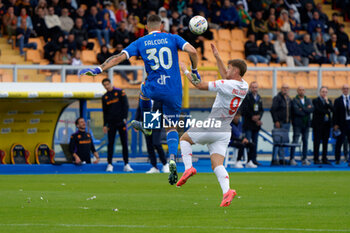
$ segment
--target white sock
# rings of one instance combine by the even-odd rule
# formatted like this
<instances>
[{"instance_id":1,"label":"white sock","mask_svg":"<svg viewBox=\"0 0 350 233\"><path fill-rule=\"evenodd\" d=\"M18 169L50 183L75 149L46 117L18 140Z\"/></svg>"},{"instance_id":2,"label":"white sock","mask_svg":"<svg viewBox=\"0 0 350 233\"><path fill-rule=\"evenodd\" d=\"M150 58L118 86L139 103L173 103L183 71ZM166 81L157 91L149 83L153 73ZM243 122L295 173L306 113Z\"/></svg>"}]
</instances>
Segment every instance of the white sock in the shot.
<instances>
[{"instance_id":1,"label":"white sock","mask_svg":"<svg viewBox=\"0 0 350 233\"><path fill-rule=\"evenodd\" d=\"M229 181L229 176L224 166L222 165L218 166L214 169L214 172L216 175L222 189L224 195L227 191L229 191L230 186Z\"/></svg>"},{"instance_id":2,"label":"white sock","mask_svg":"<svg viewBox=\"0 0 350 233\"><path fill-rule=\"evenodd\" d=\"M180 144L182 159L185 166L185 170L186 170L192 167L192 151L191 144L189 142L183 140L179 142L181 143Z\"/></svg>"}]
</instances>

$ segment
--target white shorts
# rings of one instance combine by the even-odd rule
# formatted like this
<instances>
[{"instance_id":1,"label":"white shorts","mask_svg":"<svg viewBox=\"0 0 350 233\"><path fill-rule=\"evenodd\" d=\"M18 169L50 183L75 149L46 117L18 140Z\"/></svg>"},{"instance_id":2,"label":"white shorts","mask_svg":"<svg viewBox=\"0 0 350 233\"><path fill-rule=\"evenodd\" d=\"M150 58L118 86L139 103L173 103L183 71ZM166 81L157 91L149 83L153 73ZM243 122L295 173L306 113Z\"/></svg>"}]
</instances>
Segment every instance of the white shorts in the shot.
<instances>
[{"instance_id":1,"label":"white shorts","mask_svg":"<svg viewBox=\"0 0 350 233\"><path fill-rule=\"evenodd\" d=\"M225 157L227 148L230 141L231 135L230 133L226 132L201 132L191 131L191 128L187 133L188 133L188 135L194 143L196 143L204 145L206 144L208 148L210 156L211 155L215 153L215 154L219 154Z\"/></svg>"}]
</instances>

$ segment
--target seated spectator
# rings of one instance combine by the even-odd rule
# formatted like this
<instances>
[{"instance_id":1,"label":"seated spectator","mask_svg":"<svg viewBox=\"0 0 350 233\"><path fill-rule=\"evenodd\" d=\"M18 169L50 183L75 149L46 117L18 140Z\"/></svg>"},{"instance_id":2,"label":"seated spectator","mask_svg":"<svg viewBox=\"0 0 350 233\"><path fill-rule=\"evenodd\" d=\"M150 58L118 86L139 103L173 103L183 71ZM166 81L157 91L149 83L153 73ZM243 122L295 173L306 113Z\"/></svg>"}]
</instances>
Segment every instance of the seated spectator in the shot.
<instances>
[{"instance_id":1,"label":"seated spectator","mask_svg":"<svg viewBox=\"0 0 350 233\"><path fill-rule=\"evenodd\" d=\"M295 66L293 57L288 55L288 50L286 46L286 44L284 40L284 36L281 32L277 37L277 39L274 43L274 49L278 57L279 62L286 62L288 67L293 67Z\"/></svg>"},{"instance_id":2,"label":"seated spectator","mask_svg":"<svg viewBox=\"0 0 350 233\"><path fill-rule=\"evenodd\" d=\"M309 3L306 3L304 8L301 9L300 14L300 20L302 24L303 29L307 29L307 27L308 23L312 20L314 11L312 3L308 2Z\"/></svg>"},{"instance_id":3,"label":"seated spectator","mask_svg":"<svg viewBox=\"0 0 350 233\"><path fill-rule=\"evenodd\" d=\"M336 33L336 35L339 31L341 23L339 22L338 13L333 13L332 16L332 20L328 22L328 34L331 34L329 35Z\"/></svg>"},{"instance_id":4,"label":"seated spectator","mask_svg":"<svg viewBox=\"0 0 350 233\"><path fill-rule=\"evenodd\" d=\"M248 27L250 24L252 20L251 16L249 14L244 8L243 2L242 1L238 1L237 3L238 13L240 21L240 25L243 27Z\"/></svg>"},{"instance_id":5,"label":"seated spectator","mask_svg":"<svg viewBox=\"0 0 350 233\"><path fill-rule=\"evenodd\" d=\"M223 7L221 10L220 18L221 26L224 28L232 29L239 26L239 17L236 9L229 0L225 0L223 6Z\"/></svg>"},{"instance_id":6,"label":"seated spectator","mask_svg":"<svg viewBox=\"0 0 350 233\"><path fill-rule=\"evenodd\" d=\"M320 59L322 59L317 55L313 45L310 39L310 35L309 34L305 34L303 38L303 40L300 44L301 54L302 63L306 66L310 63L320 63Z\"/></svg>"},{"instance_id":7,"label":"seated spectator","mask_svg":"<svg viewBox=\"0 0 350 233\"><path fill-rule=\"evenodd\" d=\"M192 7L187 7L184 12L184 13L180 18L180 23L183 30L187 30L188 28L189 22L192 17L193 17L193 11Z\"/></svg>"},{"instance_id":8,"label":"seated spectator","mask_svg":"<svg viewBox=\"0 0 350 233\"><path fill-rule=\"evenodd\" d=\"M127 25L126 28L130 33L134 34L134 29L135 31L134 24L134 20L135 22L134 16L133 14L129 14L126 22Z\"/></svg>"},{"instance_id":9,"label":"seated spectator","mask_svg":"<svg viewBox=\"0 0 350 233\"><path fill-rule=\"evenodd\" d=\"M233 147L238 148L238 152L237 161L235 165L235 168L243 168L243 167L240 161L243 155L243 151L245 148L248 149L248 160L246 166L246 168L258 168L256 167L258 166L253 163L254 157L254 144L247 139L243 134L243 125L241 120L241 113L237 112L232 122L231 123L231 137L230 141L229 146Z\"/></svg>"},{"instance_id":10,"label":"seated spectator","mask_svg":"<svg viewBox=\"0 0 350 233\"><path fill-rule=\"evenodd\" d=\"M47 4L46 0L39 0L38 4L35 9L35 14L38 14L38 10L41 9L43 12L44 16L48 14Z\"/></svg>"},{"instance_id":11,"label":"seated spectator","mask_svg":"<svg viewBox=\"0 0 350 233\"><path fill-rule=\"evenodd\" d=\"M87 15L85 13L85 9L83 7L79 7L76 11L76 14L74 16L76 17L73 17L73 19L80 18L83 20L83 25L86 25L87 21Z\"/></svg>"},{"instance_id":12,"label":"seated spectator","mask_svg":"<svg viewBox=\"0 0 350 233\"><path fill-rule=\"evenodd\" d=\"M74 34L77 45L78 50L91 49L93 48L93 43L89 43L88 40L88 36L87 31L84 27L83 29L83 21L81 18L77 18L75 22L75 25L71 32L69 33Z\"/></svg>"},{"instance_id":13,"label":"seated spectator","mask_svg":"<svg viewBox=\"0 0 350 233\"><path fill-rule=\"evenodd\" d=\"M323 36L321 37L325 40L323 41L328 41L330 38L329 34L328 34L324 31L322 31L322 26L318 24L319 25L316 25L315 31L310 35L312 35L311 39L312 37L312 41L316 41L315 40L318 35Z\"/></svg>"},{"instance_id":14,"label":"seated spectator","mask_svg":"<svg viewBox=\"0 0 350 233\"><path fill-rule=\"evenodd\" d=\"M31 5L31 1L29 0L24 0L20 1L16 1L16 5L21 9L25 8L27 12L28 15L33 15L33 9Z\"/></svg>"},{"instance_id":15,"label":"seated spectator","mask_svg":"<svg viewBox=\"0 0 350 233\"><path fill-rule=\"evenodd\" d=\"M59 0L51 0L50 6L54 7L55 11L54 9L54 14L59 15L61 12L61 5L64 8L70 9L66 6L69 4L70 8L71 6L72 5L68 3L71 3L71 1L64 1L62 2L67 2L62 4L61 4ZM69 11L71 16L72 11L70 10ZM75 10L77 9L74 9L74 13L75 15Z\"/></svg>"},{"instance_id":16,"label":"seated spectator","mask_svg":"<svg viewBox=\"0 0 350 233\"><path fill-rule=\"evenodd\" d=\"M329 63L327 56L326 47L326 45L323 39L322 35L318 35L313 43L314 48L317 56L321 58L320 59L319 63L322 64Z\"/></svg>"},{"instance_id":17,"label":"seated spectator","mask_svg":"<svg viewBox=\"0 0 350 233\"><path fill-rule=\"evenodd\" d=\"M344 30L346 25L342 24L341 23L338 34L337 35L337 40L339 43L339 50L340 54L346 57L348 56L349 40L349 38L347 34Z\"/></svg>"},{"instance_id":18,"label":"seated spectator","mask_svg":"<svg viewBox=\"0 0 350 233\"><path fill-rule=\"evenodd\" d=\"M49 33L49 38L53 39L58 37L58 36L62 34L61 27L61 22L58 16L58 15L55 14L54 7L50 6L48 10L49 14L45 16L45 23Z\"/></svg>"},{"instance_id":19,"label":"seated spectator","mask_svg":"<svg viewBox=\"0 0 350 233\"><path fill-rule=\"evenodd\" d=\"M44 11L42 8L38 8L36 11L36 15L33 16L33 28L36 36L40 37L40 36L44 37L45 41L47 41L48 37L48 30L45 23L44 16Z\"/></svg>"},{"instance_id":20,"label":"seated spectator","mask_svg":"<svg viewBox=\"0 0 350 233\"><path fill-rule=\"evenodd\" d=\"M98 153L95 148L93 143L91 134L87 132L86 131L86 124L84 118L80 117L76 120L75 124L78 129L78 131L77 132L71 135L69 146L70 153L72 154L74 161L75 164L85 164L83 163L91 164L91 155L90 153L92 152L95 158L94 164L98 163L99 161L99 157Z\"/></svg>"},{"instance_id":21,"label":"seated spectator","mask_svg":"<svg viewBox=\"0 0 350 233\"><path fill-rule=\"evenodd\" d=\"M321 3L317 3L316 8L319 14L319 18L324 24L325 26L328 22L328 17L323 11L323 4Z\"/></svg>"},{"instance_id":22,"label":"seated spectator","mask_svg":"<svg viewBox=\"0 0 350 233\"><path fill-rule=\"evenodd\" d=\"M67 42L66 40L65 43L67 44L68 48L68 53L71 55L73 55L77 49L77 45L75 39L75 35L70 33L68 36Z\"/></svg>"},{"instance_id":23,"label":"seated spectator","mask_svg":"<svg viewBox=\"0 0 350 233\"><path fill-rule=\"evenodd\" d=\"M133 24L134 30L133 29L135 39L136 39L145 35L145 25L140 22L140 18L138 16L134 16L134 20Z\"/></svg>"},{"instance_id":24,"label":"seated spectator","mask_svg":"<svg viewBox=\"0 0 350 233\"><path fill-rule=\"evenodd\" d=\"M27 13L27 12L26 8L22 8L20 11L20 16L18 18L17 23L17 27L20 27L22 24L21 20L24 19L26 20L26 28L30 28L28 29L33 30L33 26L31 18Z\"/></svg>"},{"instance_id":25,"label":"seated spectator","mask_svg":"<svg viewBox=\"0 0 350 233\"><path fill-rule=\"evenodd\" d=\"M102 19L99 14L98 9L96 6L92 6L90 9L90 14L87 18L87 23L88 33L89 37L97 38L100 45L101 47L104 43L102 40L102 34L104 39L104 40L109 42L109 31L107 30L102 30Z\"/></svg>"},{"instance_id":26,"label":"seated spectator","mask_svg":"<svg viewBox=\"0 0 350 233\"><path fill-rule=\"evenodd\" d=\"M259 63L263 63L267 64L269 63L268 59L264 57L259 54L259 49L256 43L254 34L250 34L248 37L248 41L245 44L245 53L246 59L254 63L255 64Z\"/></svg>"},{"instance_id":27,"label":"seated spectator","mask_svg":"<svg viewBox=\"0 0 350 233\"><path fill-rule=\"evenodd\" d=\"M271 60L276 61L278 60L277 54L275 52L273 44L270 42L269 35L267 34L265 34L262 42L259 46L259 51L260 55L267 59L270 64Z\"/></svg>"},{"instance_id":28,"label":"seated spectator","mask_svg":"<svg viewBox=\"0 0 350 233\"><path fill-rule=\"evenodd\" d=\"M71 64L73 66L82 66L83 64L81 60L81 52L80 50L76 50L73 55L72 61ZM79 70L69 70L68 69L67 74L78 74L79 72Z\"/></svg>"},{"instance_id":29,"label":"seated spectator","mask_svg":"<svg viewBox=\"0 0 350 233\"><path fill-rule=\"evenodd\" d=\"M282 10L281 14L277 21L280 31L286 34L286 33L291 32L291 26L289 20L288 11L284 10Z\"/></svg>"},{"instance_id":30,"label":"seated spectator","mask_svg":"<svg viewBox=\"0 0 350 233\"><path fill-rule=\"evenodd\" d=\"M319 13L320 12L316 11L313 13L313 17L308 24L308 26L307 30L310 35L316 31L317 30L315 30L317 26L321 28L323 34L325 31L326 27L324 23L319 19Z\"/></svg>"},{"instance_id":31,"label":"seated spectator","mask_svg":"<svg viewBox=\"0 0 350 233\"><path fill-rule=\"evenodd\" d=\"M274 14L271 14L266 22L266 26L268 30L268 34L270 38L270 40L276 40L277 36L279 32L279 27Z\"/></svg>"},{"instance_id":32,"label":"seated spectator","mask_svg":"<svg viewBox=\"0 0 350 233\"><path fill-rule=\"evenodd\" d=\"M179 26L180 24L180 16L178 12L177 11L173 11L171 15L171 19L170 17L169 22L170 26L174 26L172 25Z\"/></svg>"},{"instance_id":33,"label":"seated spectator","mask_svg":"<svg viewBox=\"0 0 350 233\"><path fill-rule=\"evenodd\" d=\"M159 12L158 14L160 17L163 24L163 29L165 32L169 32L170 30L170 25L169 20L167 16L167 10L163 7L161 7L158 12Z\"/></svg>"},{"instance_id":34,"label":"seated spectator","mask_svg":"<svg viewBox=\"0 0 350 233\"><path fill-rule=\"evenodd\" d=\"M288 12L289 14L289 20L291 29L293 32L297 32L302 29L301 26L300 21L296 16L295 10L292 8L290 8Z\"/></svg>"},{"instance_id":35,"label":"seated spectator","mask_svg":"<svg viewBox=\"0 0 350 233\"><path fill-rule=\"evenodd\" d=\"M206 2L205 4L204 0L196 0L194 4L193 3L194 14L199 16L200 12L204 12L204 17L207 18L208 18L209 14L208 8Z\"/></svg>"},{"instance_id":36,"label":"seated spectator","mask_svg":"<svg viewBox=\"0 0 350 233\"><path fill-rule=\"evenodd\" d=\"M213 10L211 16L211 21L209 21L209 28L212 28L218 30L222 27L220 27L221 23L220 19L221 15L221 12L218 8L217 10Z\"/></svg>"},{"instance_id":37,"label":"seated spectator","mask_svg":"<svg viewBox=\"0 0 350 233\"><path fill-rule=\"evenodd\" d=\"M69 13L67 8L63 8L61 12L61 15L59 19L60 19L61 25L60 27L64 34L68 35L72 28L73 28L74 24L74 22L71 17L69 17L68 13Z\"/></svg>"},{"instance_id":38,"label":"seated spectator","mask_svg":"<svg viewBox=\"0 0 350 233\"><path fill-rule=\"evenodd\" d=\"M255 18L252 19L251 23L250 32L255 34L255 38L258 40L261 40L264 34L268 32L268 29L265 23L262 18L262 13L263 12L259 11L255 13Z\"/></svg>"},{"instance_id":39,"label":"seated spectator","mask_svg":"<svg viewBox=\"0 0 350 233\"><path fill-rule=\"evenodd\" d=\"M64 39L62 35L55 40L52 40L45 45L44 48L44 58L50 61L50 64L54 64L54 61L55 53L60 50L60 49L63 45Z\"/></svg>"},{"instance_id":40,"label":"seated spectator","mask_svg":"<svg viewBox=\"0 0 350 233\"><path fill-rule=\"evenodd\" d=\"M119 7L116 11L115 16L116 14L116 22L117 24L122 21L126 20L128 16L128 10L127 12L125 1L124 3L123 1L119 3Z\"/></svg>"},{"instance_id":41,"label":"seated spectator","mask_svg":"<svg viewBox=\"0 0 350 233\"><path fill-rule=\"evenodd\" d=\"M345 56L340 53L341 50L341 46L337 39L337 35L336 34L332 34L331 37L331 39L326 42L326 48L327 54L332 64L338 64L338 63L342 64L346 64L347 60L346 56Z\"/></svg>"},{"instance_id":42,"label":"seated spectator","mask_svg":"<svg viewBox=\"0 0 350 233\"><path fill-rule=\"evenodd\" d=\"M108 48L112 48L110 44L108 43L110 42L109 40L111 36L112 35L113 35L116 29L116 25L115 21L111 18L109 12L105 12L104 15L102 22L102 29L105 34L106 32L105 40L106 40L105 42Z\"/></svg>"},{"instance_id":43,"label":"seated spectator","mask_svg":"<svg viewBox=\"0 0 350 233\"><path fill-rule=\"evenodd\" d=\"M132 34L126 29L126 23L125 21L121 21L119 26L117 30L115 31L113 44L114 48L117 44L121 44L124 46L122 47L127 47L134 39Z\"/></svg>"},{"instance_id":44,"label":"seated spectator","mask_svg":"<svg viewBox=\"0 0 350 233\"><path fill-rule=\"evenodd\" d=\"M55 64L64 65L70 65L72 61L71 60L71 56L68 52L68 47L65 43L61 48L61 49L56 52L54 58L54 62Z\"/></svg>"},{"instance_id":45,"label":"seated spectator","mask_svg":"<svg viewBox=\"0 0 350 233\"><path fill-rule=\"evenodd\" d=\"M140 84L141 82L137 80L137 70L128 71L122 70L116 70L115 73L120 74L123 79L126 80L129 84L136 85ZM124 48L122 44L118 44L117 43L116 48L115 52L111 55L115 55L121 53L121 52ZM130 66L131 64L129 60L127 59L117 65L124 65ZM133 75L133 80L130 80L127 75L127 74L132 73Z\"/></svg>"},{"instance_id":46,"label":"seated spectator","mask_svg":"<svg viewBox=\"0 0 350 233\"><path fill-rule=\"evenodd\" d=\"M295 41L294 37L294 32L289 32L287 36L286 45L288 51L288 55L293 57L294 61L294 64L297 66L304 66L309 65L305 62L307 62L307 60L301 58L301 50L297 42Z\"/></svg>"},{"instance_id":47,"label":"seated spectator","mask_svg":"<svg viewBox=\"0 0 350 233\"><path fill-rule=\"evenodd\" d=\"M14 13L14 7L9 7L6 14L3 17L3 25L5 26L5 30L8 36L8 43L11 44L13 43L12 36L16 34L17 22L17 17Z\"/></svg>"},{"instance_id":48,"label":"seated spectator","mask_svg":"<svg viewBox=\"0 0 350 233\"><path fill-rule=\"evenodd\" d=\"M37 44L35 43L30 43L28 42L30 34L31 34L31 29L27 27L27 22L26 18L23 17L21 18L20 27L17 27L16 32L17 46L19 46L20 51L20 55L23 56L24 54L23 48L31 48L35 49L37 48Z\"/></svg>"},{"instance_id":49,"label":"seated spectator","mask_svg":"<svg viewBox=\"0 0 350 233\"><path fill-rule=\"evenodd\" d=\"M103 64L108 58L112 56L112 53L110 53L106 45L102 45L101 48L100 53L97 54L97 59L100 64Z\"/></svg>"}]
</instances>

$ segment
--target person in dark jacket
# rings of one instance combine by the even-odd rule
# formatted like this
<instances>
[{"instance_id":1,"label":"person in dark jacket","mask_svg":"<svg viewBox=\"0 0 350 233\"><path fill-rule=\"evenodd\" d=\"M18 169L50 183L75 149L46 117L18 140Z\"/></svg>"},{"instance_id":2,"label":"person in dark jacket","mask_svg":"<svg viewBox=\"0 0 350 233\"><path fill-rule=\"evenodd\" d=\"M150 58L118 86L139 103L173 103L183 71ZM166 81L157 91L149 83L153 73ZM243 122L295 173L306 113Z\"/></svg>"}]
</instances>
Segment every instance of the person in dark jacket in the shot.
<instances>
[{"instance_id":1,"label":"person in dark jacket","mask_svg":"<svg viewBox=\"0 0 350 233\"><path fill-rule=\"evenodd\" d=\"M312 125L314 138L313 142L314 142L313 148L314 152L314 164L320 164L319 155L319 150L321 139L322 141L322 164L330 164L327 157L328 143L331 128L332 118L333 107L332 102L327 96L328 92L328 87L322 86L319 92L320 93L319 97L313 100L314 112L313 111Z\"/></svg>"},{"instance_id":2,"label":"person in dark jacket","mask_svg":"<svg viewBox=\"0 0 350 233\"><path fill-rule=\"evenodd\" d=\"M345 25L343 24L341 24L339 30L339 32L337 34L337 40L339 44L339 50L340 54L346 57L348 56L349 40L349 38L347 34L344 30L345 29Z\"/></svg>"},{"instance_id":3,"label":"person in dark jacket","mask_svg":"<svg viewBox=\"0 0 350 233\"><path fill-rule=\"evenodd\" d=\"M222 10L221 8L220 19L221 25L223 28L227 28L232 29L238 26L239 26L239 17L238 13L236 9L232 4L230 0L225 0L224 3Z\"/></svg>"},{"instance_id":4,"label":"person in dark jacket","mask_svg":"<svg viewBox=\"0 0 350 233\"><path fill-rule=\"evenodd\" d=\"M332 64L338 64L338 63L342 64L346 64L347 60L346 56L344 56L341 52L341 45L337 39L337 35L336 34L332 34L331 37L331 39L326 42L326 50L330 60Z\"/></svg>"},{"instance_id":5,"label":"person in dark jacket","mask_svg":"<svg viewBox=\"0 0 350 233\"><path fill-rule=\"evenodd\" d=\"M307 98L305 95L305 89L302 85L297 88L297 96L293 99L292 104L292 113L293 135L293 143L298 143L301 135L302 139L302 145L303 143L302 152L302 165L310 166L310 163L307 158L308 141L309 133L309 129L311 125L311 114L314 110L311 99ZM291 147L290 165L295 166L297 164L294 158L295 152L295 147Z\"/></svg>"},{"instance_id":6,"label":"person in dark jacket","mask_svg":"<svg viewBox=\"0 0 350 233\"><path fill-rule=\"evenodd\" d=\"M252 160L255 165L262 165L257 162L257 155L258 135L261 128L262 123L261 119L264 111L261 97L258 93L258 83L254 81L250 83L250 92L246 96L241 106L242 110L243 122L243 128L246 138L254 144L254 147L252 153Z\"/></svg>"},{"instance_id":7,"label":"person in dark jacket","mask_svg":"<svg viewBox=\"0 0 350 233\"><path fill-rule=\"evenodd\" d=\"M162 129L153 129L151 135L143 135L145 136L147 149L148 154L152 167L149 171L145 172L149 174L156 173L160 173L160 172L157 166L157 160L155 150L157 150L159 157L160 160L163 165L162 170L163 173L169 173L169 165L167 162L164 150L163 149L161 143L161 137ZM162 106L161 102L155 101L153 101L153 105L152 110L154 112L158 110L161 114L162 112ZM135 117L135 121L136 120L143 122L143 117L141 111L140 104L140 102L136 111Z\"/></svg>"},{"instance_id":8,"label":"person in dark jacket","mask_svg":"<svg viewBox=\"0 0 350 233\"><path fill-rule=\"evenodd\" d=\"M115 47L118 44L122 44L124 48L128 46L135 38L134 38L132 33L131 33L126 29L126 25L127 26L125 21L121 21L119 26L117 30L115 31L114 38L113 46Z\"/></svg>"},{"instance_id":9,"label":"person in dark jacket","mask_svg":"<svg viewBox=\"0 0 350 233\"><path fill-rule=\"evenodd\" d=\"M249 33L254 33L256 37L256 39L260 40L262 39L264 34L267 33L268 33L268 29L267 25L262 18L262 11L259 11L255 13L255 18L252 19L249 30L251 32Z\"/></svg>"},{"instance_id":10,"label":"person in dark jacket","mask_svg":"<svg viewBox=\"0 0 350 233\"><path fill-rule=\"evenodd\" d=\"M278 62L278 57L276 53L275 52L273 44L270 42L270 38L268 34L264 34L263 41L259 46L259 54L268 59L269 63L273 60L274 61Z\"/></svg>"},{"instance_id":11,"label":"person in dark jacket","mask_svg":"<svg viewBox=\"0 0 350 233\"><path fill-rule=\"evenodd\" d=\"M305 60L303 61L301 57L301 50L298 44L295 40L295 36L294 32L288 32L287 36L286 45L288 52L288 56L292 56L294 60L295 65L298 66L304 66L308 64L304 64Z\"/></svg>"},{"instance_id":12,"label":"person in dark jacket","mask_svg":"<svg viewBox=\"0 0 350 233\"><path fill-rule=\"evenodd\" d=\"M275 128L283 128L288 130L288 132L290 128L291 116L291 112L292 106L291 102L292 102L289 96L289 88L288 84L283 84L281 90L273 99L273 101L272 106L270 111L271 113ZM279 148L278 154L279 154L280 161L277 160L277 154L273 153L271 165L279 165L280 163L285 164L284 158L285 152L284 148ZM272 150L275 151L277 150Z\"/></svg>"},{"instance_id":13,"label":"person in dark jacket","mask_svg":"<svg viewBox=\"0 0 350 233\"><path fill-rule=\"evenodd\" d=\"M100 64L103 64L105 61L106 60L111 56L112 56L112 53L110 53L106 45L102 45L101 48L100 53L97 54L97 59Z\"/></svg>"},{"instance_id":14,"label":"person in dark jacket","mask_svg":"<svg viewBox=\"0 0 350 233\"><path fill-rule=\"evenodd\" d=\"M98 9L96 6L92 6L90 9L90 14L87 18L88 34L90 37L97 38L100 45L101 46L104 44L102 40L102 36L103 36L105 43L109 41L109 32L105 30L102 30L102 18L99 12L98 13Z\"/></svg>"},{"instance_id":15,"label":"person in dark jacket","mask_svg":"<svg viewBox=\"0 0 350 233\"><path fill-rule=\"evenodd\" d=\"M264 57L259 54L259 48L256 43L254 34L250 34L248 37L248 41L245 44L245 53L246 59L254 63L255 64L259 63L263 63L267 64L269 63L268 59Z\"/></svg>"},{"instance_id":16,"label":"person in dark jacket","mask_svg":"<svg viewBox=\"0 0 350 233\"><path fill-rule=\"evenodd\" d=\"M21 18L20 26L18 28L17 26L16 33L17 44L19 47L21 56L24 56L24 52L23 49L26 48L31 48L35 49L37 48L37 44L35 42L29 43L29 39L31 32L31 30L28 26L27 28L27 23L26 18Z\"/></svg>"},{"instance_id":17,"label":"person in dark jacket","mask_svg":"<svg viewBox=\"0 0 350 233\"><path fill-rule=\"evenodd\" d=\"M86 132L86 123L84 119L85 118L79 117L75 122L76 126L78 129L78 131L71 135L71 137L69 145L69 150L73 157L74 163L78 164L85 163L91 164L91 151L94 155L95 159L94 163L98 163L99 161L99 157L98 153L95 148L94 144L92 140L92 137L90 133Z\"/></svg>"},{"instance_id":18,"label":"person in dark jacket","mask_svg":"<svg viewBox=\"0 0 350 233\"><path fill-rule=\"evenodd\" d=\"M107 78L102 80L102 84L107 91L102 97L103 121L104 123L103 132L108 135L108 165L106 171L111 172L113 171L112 159L113 159L115 137L118 130L122 146L122 150L124 163L124 171L131 172L133 171L128 162L128 138L126 125L127 121L129 106L127 97L125 91L121 89L114 88L112 85L110 80Z\"/></svg>"},{"instance_id":19,"label":"person in dark jacket","mask_svg":"<svg viewBox=\"0 0 350 233\"><path fill-rule=\"evenodd\" d=\"M344 84L342 88L342 92L343 94L334 101L334 107L333 130L340 133L341 134L337 136L336 141L335 154L336 164L340 164L341 154L341 148L343 144L345 137L346 136L350 144L350 105L349 86L348 84ZM349 167L350 165L350 161L348 161L349 163ZM346 159L346 155L344 155L345 157Z\"/></svg>"},{"instance_id":20,"label":"person in dark jacket","mask_svg":"<svg viewBox=\"0 0 350 233\"><path fill-rule=\"evenodd\" d=\"M93 43L88 43L88 35L87 31L83 26L83 21L81 18L77 18L75 21L75 25L73 29L69 32L75 35L75 39L77 44L77 48L80 50L88 49L92 49L93 47Z\"/></svg>"},{"instance_id":21,"label":"person in dark jacket","mask_svg":"<svg viewBox=\"0 0 350 233\"><path fill-rule=\"evenodd\" d=\"M301 55L302 63L306 66L308 66L309 63L319 63L321 59L316 53L314 46L311 40L310 41L310 36L309 34L305 34L302 41L299 46L301 51Z\"/></svg>"}]
</instances>

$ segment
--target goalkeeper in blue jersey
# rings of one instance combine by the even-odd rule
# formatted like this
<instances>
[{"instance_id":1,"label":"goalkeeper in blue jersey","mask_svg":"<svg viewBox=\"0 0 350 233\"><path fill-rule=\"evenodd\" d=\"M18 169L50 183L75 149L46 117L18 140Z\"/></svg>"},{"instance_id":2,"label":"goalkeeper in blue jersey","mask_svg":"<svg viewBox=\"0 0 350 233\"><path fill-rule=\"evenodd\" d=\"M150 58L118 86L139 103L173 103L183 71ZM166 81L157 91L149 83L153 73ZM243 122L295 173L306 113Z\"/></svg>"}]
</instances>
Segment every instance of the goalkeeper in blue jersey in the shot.
<instances>
[{"instance_id":1,"label":"goalkeeper in blue jersey","mask_svg":"<svg viewBox=\"0 0 350 233\"><path fill-rule=\"evenodd\" d=\"M144 62L147 75L145 82L141 85L140 104L142 112L150 112L152 107L151 104L151 99L162 102L163 107L163 116L170 124L176 122L181 112L182 96L182 86L181 77L178 60L178 49L185 51L189 54L192 66L192 77L199 82L200 77L197 71L197 65L198 59L196 49L180 36L166 33L161 33L161 20L159 16L155 15L150 15L147 20L147 27L149 34L136 40L118 54L109 58L100 66L94 69L85 69L80 72L80 75L96 75L108 69L133 56L141 56ZM170 156L169 169L170 167L169 183L172 185L177 182L177 173L175 159L178 149L179 138L178 133L175 127L169 127L167 130L167 142ZM147 135L151 135L151 130L144 128L142 122L137 121L133 121L132 126L136 129L140 130Z\"/></svg>"}]
</instances>

